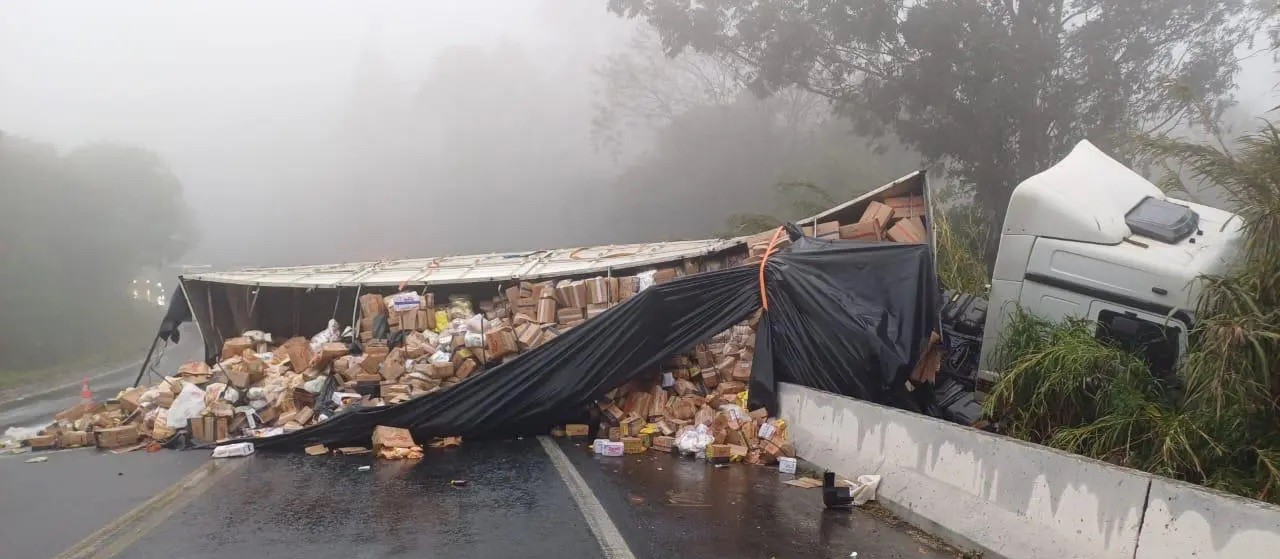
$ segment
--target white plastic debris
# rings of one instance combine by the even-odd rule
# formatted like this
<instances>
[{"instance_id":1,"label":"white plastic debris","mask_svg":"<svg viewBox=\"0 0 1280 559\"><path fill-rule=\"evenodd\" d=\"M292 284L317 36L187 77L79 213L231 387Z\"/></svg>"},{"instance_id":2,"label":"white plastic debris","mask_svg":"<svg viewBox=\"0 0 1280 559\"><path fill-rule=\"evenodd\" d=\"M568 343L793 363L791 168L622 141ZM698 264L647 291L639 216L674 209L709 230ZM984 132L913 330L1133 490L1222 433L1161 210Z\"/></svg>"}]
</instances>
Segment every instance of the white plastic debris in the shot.
<instances>
[{"instance_id":1,"label":"white plastic debris","mask_svg":"<svg viewBox=\"0 0 1280 559\"><path fill-rule=\"evenodd\" d=\"M876 495L881 478L881 475L859 475L856 481L850 488L850 494L853 500L852 505L859 506L876 499Z\"/></svg>"},{"instance_id":2,"label":"white plastic debris","mask_svg":"<svg viewBox=\"0 0 1280 559\"><path fill-rule=\"evenodd\" d=\"M194 384L183 382L183 388L170 407L166 419L166 425L173 429L180 429L188 426L188 420L202 415L205 409L204 396L204 391Z\"/></svg>"},{"instance_id":3,"label":"white plastic debris","mask_svg":"<svg viewBox=\"0 0 1280 559\"><path fill-rule=\"evenodd\" d=\"M363 466L357 467L357 471L361 471L362 472L371 470L371 466L367 465Z\"/></svg>"},{"instance_id":4,"label":"white plastic debris","mask_svg":"<svg viewBox=\"0 0 1280 559\"><path fill-rule=\"evenodd\" d=\"M705 452L706 447L714 442L714 438L709 431L706 425L698 424L696 428L684 432L676 441L676 445L679 450L684 453L695 453L700 454Z\"/></svg>"},{"instance_id":5,"label":"white plastic debris","mask_svg":"<svg viewBox=\"0 0 1280 559\"><path fill-rule=\"evenodd\" d=\"M795 474L797 470L797 461L795 457L778 457L778 469L780 473Z\"/></svg>"},{"instance_id":6,"label":"white plastic debris","mask_svg":"<svg viewBox=\"0 0 1280 559\"><path fill-rule=\"evenodd\" d=\"M41 456L37 457L30 458L24 461L26 463L40 463L48 461L48 456Z\"/></svg>"},{"instance_id":7,"label":"white plastic debris","mask_svg":"<svg viewBox=\"0 0 1280 559\"><path fill-rule=\"evenodd\" d=\"M221 458L240 457L252 455L255 451L253 443L249 442L242 442L223 445L214 448L211 458Z\"/></svg>"},{"instance_id":8,"label":"white plastic debris","mask_svg":"<svg viewBox=\"0 0 1280 559\"><path fill-rule=\"evenodd\" d=\"M302 386L304 390L312 394L319 394L323 392L329 380L329 376L318 376L311 380L304 382Z\"/></svg>"},{"instance_id":9,"label":"white plastic debris","mask_svg":"<svg viewBox=\"0 0 1280 559\"><path fill-rule=\"evenodd\" d=\"M655 281L656 270L647 270L649 271L641 272L636 274L637 284L637 290L642 291L654 285Z\"/></svg>"},{"instance_id":10,"label":"white plastic debris","mask_svg":"<svg viewBox=\"0 0 1280 559\"><path fill-rule=\"evenodd\" d=\"M341 328L336 320L330 319L326 328L311 338L310 343L310 348L313 353L319 353L323 344L338 341L341 337Z\"/></svg>"}]
</instances>

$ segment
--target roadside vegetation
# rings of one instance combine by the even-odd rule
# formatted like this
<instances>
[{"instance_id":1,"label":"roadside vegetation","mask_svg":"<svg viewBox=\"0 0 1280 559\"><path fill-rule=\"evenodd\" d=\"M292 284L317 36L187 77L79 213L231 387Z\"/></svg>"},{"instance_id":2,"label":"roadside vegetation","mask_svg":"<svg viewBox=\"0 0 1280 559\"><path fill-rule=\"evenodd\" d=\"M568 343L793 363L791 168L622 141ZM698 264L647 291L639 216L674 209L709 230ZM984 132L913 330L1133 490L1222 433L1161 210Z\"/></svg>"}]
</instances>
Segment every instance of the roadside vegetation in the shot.
<instances>
[{"instance_id":1,"label":"roadside vegetation","mask_svg":"<svg viewBox=\"0 0 1280 559\"><path fill-rule=\"evenodd\" d=\"M1186 190L1183 180L1210 183L1228 192L1233 208L1244 220L1245 241L1238 268L1228 275L1202 278L1204 289L1196 310L1188 355L1172 379L1156 379L1141 358L1095 340L1095 324L1077 319L1056 325L1019 311L1007 330L994 362L1004 373L985 405L988 416L997 419L1006 434L1090 457L1262 500L1280 504L1280 130L1268 122L1259 132L1240 138L1230 150L1225 141L1213 146L1163 138L1142 139L1140 151L1160 162L1168 172L1164 187Z\"/></svg>"}]
</instances>

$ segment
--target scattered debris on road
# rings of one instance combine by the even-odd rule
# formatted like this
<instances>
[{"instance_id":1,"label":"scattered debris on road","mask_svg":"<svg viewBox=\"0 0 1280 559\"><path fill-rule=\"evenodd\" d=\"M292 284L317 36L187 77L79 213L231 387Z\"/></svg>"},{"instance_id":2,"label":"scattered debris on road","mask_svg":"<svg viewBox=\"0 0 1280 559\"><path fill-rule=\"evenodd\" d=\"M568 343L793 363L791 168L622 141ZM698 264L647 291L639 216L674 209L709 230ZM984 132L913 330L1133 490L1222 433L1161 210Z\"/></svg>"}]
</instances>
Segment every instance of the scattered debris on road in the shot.
<instances>
[{"instance_id":1,"label":"scattered debris on road","mask_svg":"<svg viewBox=\"0 0 1280 559\"><path fill-rule=\"evenodd\" d=\"M28 459L23 462L27 463L42 463L48 461L48 456L39 456L37 457L33 457Z\"/></svg>"}]
</instances>

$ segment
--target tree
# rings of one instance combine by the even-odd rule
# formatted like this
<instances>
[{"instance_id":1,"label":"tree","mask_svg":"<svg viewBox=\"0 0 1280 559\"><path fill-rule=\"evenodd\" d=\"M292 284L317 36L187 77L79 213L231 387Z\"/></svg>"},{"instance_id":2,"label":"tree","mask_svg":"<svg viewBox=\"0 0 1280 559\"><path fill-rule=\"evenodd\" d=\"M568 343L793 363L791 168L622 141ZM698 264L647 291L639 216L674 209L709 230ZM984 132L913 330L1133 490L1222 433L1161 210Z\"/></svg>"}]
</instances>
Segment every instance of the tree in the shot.
<instances>
[{"instance_id":1,"label":"tree","mask_svg":"<svg viewBox=\"0 0 1280 559\"><path fill-rule=\"evenodd\" d=\"M689 50L729 56L750 70L742 78L759 95L795 86L833 100L836 109L854 120L860 132L873 135L891 134L929 160L942 163L958 180L974 189L976 201L995 225L1002 222L1008 198L1017 183L1057 161L1078 141L1086 138L1116 153L1136 134L1159 134L1185 122L1193 106L1229 107L1238 67L1235 50L1251 41L1261 21L1247 0L1202 1L1196 0L874 0L859 2L813 2L802 0L710 0L694 3L671 0L610 0L609 8L620 16L643 19L659 30L669 55ZM986 257L993 261L999 227L990 227Z\"/></svg>"},{"instance_id":2,"label":"tree","mask_svg":"<svg viewBox=\"0 0 1280 559\"><path fill-rule=\"evenodd\" d=\"M191 242L193 235L180 184L156 154L136 147L105 143L89 145L61 154L54 148L0 133L0 186L7 202L0 206L0 315L7 319L0 324L0 370L47 366L120 345L122 337L140 334L124 326L138 324L122 314L138 310L128 294L132 279L142 266L161 266L174 260Z\"/></svg>"},{"instance_id":3,"label":"tree","mask_svg":"<svg viewBox=\"0 0 1280 559\"><path fill-rule=\"evenodd\" d=\"M646 221L617 225L630 228L627 238L680 238L754 233L783 221L805 217L918 168L919 158L886 137L878 147L853 133L852 122L830 111L827 99L793 86L759 97L747 92L739 75L743 69L728 57L690 52L667 58L655 33L640 32L626 49L612 55L596 72L602 84L592 129L597 145L615 150L613 154L629 164L610 189L620 212L643 209Z\"/></svg>"}]
</instances>

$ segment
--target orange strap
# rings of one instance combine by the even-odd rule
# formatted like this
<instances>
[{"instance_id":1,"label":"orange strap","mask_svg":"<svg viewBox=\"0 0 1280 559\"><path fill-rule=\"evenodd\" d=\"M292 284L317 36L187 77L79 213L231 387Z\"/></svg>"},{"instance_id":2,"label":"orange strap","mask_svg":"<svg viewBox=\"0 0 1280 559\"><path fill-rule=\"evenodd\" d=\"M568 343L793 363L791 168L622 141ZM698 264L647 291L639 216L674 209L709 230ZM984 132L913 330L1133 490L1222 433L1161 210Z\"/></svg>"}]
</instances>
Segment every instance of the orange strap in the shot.
<instances>
[{"instance_id":1,"label":"orange strap","mask_svg":"<svg viewBox=\"0 0 1280 559\"><path fill-rule=\"evenodd\" d=\"M765 283L765 267L768 259L774 251L781 234L784 228L780 226L775 232L761 260L759 268L759 282L762 308L767 311L768 307Z\"/></svg>"}]
</instances>

